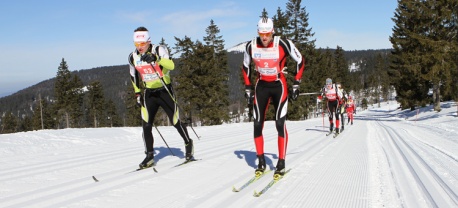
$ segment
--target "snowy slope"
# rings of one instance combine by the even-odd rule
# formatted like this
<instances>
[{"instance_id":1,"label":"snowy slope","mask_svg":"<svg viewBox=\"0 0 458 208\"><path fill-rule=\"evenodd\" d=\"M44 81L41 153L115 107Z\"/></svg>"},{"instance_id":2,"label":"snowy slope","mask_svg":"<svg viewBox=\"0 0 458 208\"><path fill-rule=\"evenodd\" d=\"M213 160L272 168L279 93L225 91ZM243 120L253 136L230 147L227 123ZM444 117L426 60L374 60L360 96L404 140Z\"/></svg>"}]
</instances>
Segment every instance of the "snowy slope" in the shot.
<instances>
[{"instance_id":1,"label":"snowy slope","mask_svg":"<svg viewBox=\"0 0 458 208\"><path fill-rule=\"evenodd\" d=\"M132 173L144 157L140 127L48 130L0 135L0 207L244 207L458 207L458 130L457 105L452 102L442 103L442 112L436 113L429 107L412 112L396 110L397 104L385 104L380 108L371 108L365 111L358 111L354 125L346 125L343 133L335 139L324 136L329 126L326 118L319 117L304 121L287 121L289 140L286 162L287 168L292 168L291 172L259 198L253 197L254 190L260 191L271 179L272 172L238 193L232 192L232 186L239 187L252 176L257 163L252 136L252 123L243 123L206 127L194 127L201 140L190 130L190 134L195 140L195 156L202 160L178 167L173 167L184 160L184 145L174 127L158 127L171 149L173 156L158 134L154 130L156 150L157 173L150 169ZM277 136L273 121L267 121L264 128L265 146L268 168L273 170L277 162ZM94 175L100 182L92 180Z\"/></svg>"},{"instance_id":2,"label":"snowy slope","mask_svg":"<svg viewBox=\"0 0 458 208\"><path fill-rule=\"evenodd\" d=\"M245 47L247 43L248 42L244 42L240 43L226 50L229 52L237 52L241 53L245 51Z\"/></svg>"}]
</instances>

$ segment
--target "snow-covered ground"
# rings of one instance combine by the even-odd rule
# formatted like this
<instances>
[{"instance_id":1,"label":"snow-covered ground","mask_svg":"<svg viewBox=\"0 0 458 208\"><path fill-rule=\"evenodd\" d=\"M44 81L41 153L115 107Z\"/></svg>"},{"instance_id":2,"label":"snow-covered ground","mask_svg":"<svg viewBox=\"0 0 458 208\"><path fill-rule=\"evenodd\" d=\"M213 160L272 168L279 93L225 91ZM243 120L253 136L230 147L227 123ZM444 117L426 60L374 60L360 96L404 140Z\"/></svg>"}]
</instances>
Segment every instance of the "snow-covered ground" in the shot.
<instances>
[{"instance_id":1,"label":"snow-covered ground","mask_svg":"<svg viewBox=\"0 0 458 208\"><path fill-rule=\"evenodd\" d=\"M303 121L288 121L289 144L286 159L286 166L293 169L286 176L263 195L257 198L253 196L254 190L259 191L272 179L272 172L239 192L232 192L232 186L239 187L252 176L257 163L254 148L252 123L243 123L194 128L201 139L197 138L192 130L188 129L195 142L195 157L201 160L183 166L173 167L184 160L184 144L173 127L158 127L170 147L171 153L155 130L157 173L150 169L133 172L144 157L143 142L141 138L141 127L49 130L0 135L0 207L168 207L324 207L458 207L458 128L457 107L454 102L443 102L441 113L435 113L430 106L413 112L397 110L397 103L385 103L380 107L357 112L354 125L346 125L342 134L335 139L325 134L329 127L327 119L321 117ZM277 162L277 136L273 121L268 121L264 128L266 158L269 169L274 169ZM92 175L99 181L94 182Z\"/></svg>"}]
</instances>

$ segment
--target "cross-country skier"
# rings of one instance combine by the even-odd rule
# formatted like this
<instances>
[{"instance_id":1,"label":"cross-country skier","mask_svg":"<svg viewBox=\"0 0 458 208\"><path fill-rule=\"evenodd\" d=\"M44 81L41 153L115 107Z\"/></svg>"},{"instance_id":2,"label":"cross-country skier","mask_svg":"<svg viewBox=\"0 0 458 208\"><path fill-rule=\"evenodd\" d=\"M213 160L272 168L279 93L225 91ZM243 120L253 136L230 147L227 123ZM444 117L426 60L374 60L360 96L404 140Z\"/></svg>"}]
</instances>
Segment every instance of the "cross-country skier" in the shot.
<instances>
[{"instance_id":1,"label":"cross-country skier","mask_svg":"<svg viewBox=\"0 0 458 208\"><path fill-rule=\"evenodd\" d=\"M295 77L293 85L291 99L296 100L299 94L299 86L304 68L305 62L303 57L291 40L281 38L280 36L274 36L274 28L273 21L269 18L261 18L258 23L257 28L259 36L250 41L246 44L245 49L242 69L245 85L245 95L248 99L252 96L251 69L251 63L254 62L254 69L257 75L257 79L254 85L253 115L254 119L254 140L258 162L258 166L254 173L258 174L262 174L266 168L264 153L264 138L262 133L265 119L265 115L268 108L268 104L272 103L275 109L276 127L278 134L278 147L279 159L276 166L275 174L283 175L285 171L285 159L288 140L288 135L285 123L287 111L288 99L288 88L284 71L286 68L286 59L289 55L297 64L296 68L293 73Z\"/></svg>"},{"instance_id":2,"label":"cross-country skier","mask_svg":"<svg viewBox=\"0 0 458 208\"><path fill-rule=\"evenodd\" d=\"M133 38L134 44L136 48L133 52L129 54L128 60L130 71L130 76L135 92L138 105L142 107L141 113L142 117L143 135L146 157L139 165L141 169L151 167L154 163L154 151L153 147L154 141L152 133L153 122L159 108L162 107L171 122L183 139L185 144L185 160L193 160L193 151L194 153L193 143L188 134L186 127L180 120L178 108L175 95L171 84L171 80L169 72L174 69L174 64L173 60L169 58L169 54L167 48L163 46L151 44L149 32L145 27L139 27L134 31ZM144 88L143 93L140 89Z\"/></svg>"},{"instance_id":3,"label":"cross-country skier","mask_svg":"<svg viewBox=\"0 0 458 208\"><path fill-rule=\"evenodd\" d=\"M339 107L337 109L337 113L338 113L340 117L339 119L342 121L341 124L340 132L344 131L345 121L344 123L345 119L344 116L346 112L346 106L345 104L347 99L346 97L346 93L344 89L343 89L341 84L340 83L336 83L336 85L339 91L341 92L342 96L339 103Z\"/></svg>"},{"instance_id":4,"label":"cross-country skier","mask_svg":"<svg viewBox=\"0 0 458 208\"><path fill-rule=\"evenodd\" d=\"M351 125L353 125L353 118L354 116L352 115L356 114L356 110L353 98L351 97L353 96L349 96L346 104L346 108L348 120L347 124L351 122Z\"/></svg>"},{"instance_id":5,"label":"cross-country skier","mask_svg":"<svg viewBox=\"0 0 458 208\"><path fill-rule=\"evenodd\" d=\"M336 121L335 130L336 134L340 134L339 127L340 122L339 118L339 114L337 111L342 95L340 91L338 89L335 84L332 83L332 79L327 77L325 86L322 90L322 96L325 96L327 101L327 107L330 125L330 129L329 133L332 133L334 129L334 125L333 118L335 115Z\"/></svg>"}]
</instances>

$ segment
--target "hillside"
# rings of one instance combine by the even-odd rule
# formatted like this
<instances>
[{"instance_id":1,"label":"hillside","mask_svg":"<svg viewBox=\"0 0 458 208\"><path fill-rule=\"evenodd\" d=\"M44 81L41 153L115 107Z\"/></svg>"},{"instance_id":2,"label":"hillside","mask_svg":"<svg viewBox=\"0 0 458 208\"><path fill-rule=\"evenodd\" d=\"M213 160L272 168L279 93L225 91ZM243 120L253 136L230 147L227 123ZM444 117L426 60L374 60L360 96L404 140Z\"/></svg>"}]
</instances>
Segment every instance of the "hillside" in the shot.
<instances>
[{"instance_id":1,"label":"hillside","mask_svg":"<svg viewBox=\"0 0 458 208\"><path fill-rule=\"evenodd\" d=\"M100 81L103 87L106 98L116 102L115 103L120 116L126 112L126 106L124 101L128 92L133 89L130 80L128 65L98 67L90 69L72 71L71 73L77 75L82 81L85 86L95 81ZM40 95L41 95L42 99L53 100L54 94L54 78L45 80L35 85L26 88L8 96L0 98L0 112L5 112L10 111L22 116L28 115L32 115L32 110L35 106ZM229 56L229 65L231 70L230 81L230 86L240 86L240 89L236 87L230 87L230 96L231 102L235 100L240 99L242 86L240 83L240 74L242 54L230 53ZM172 74L179 73L179 68L171 72Z\"/></svg>"}]
</instances>

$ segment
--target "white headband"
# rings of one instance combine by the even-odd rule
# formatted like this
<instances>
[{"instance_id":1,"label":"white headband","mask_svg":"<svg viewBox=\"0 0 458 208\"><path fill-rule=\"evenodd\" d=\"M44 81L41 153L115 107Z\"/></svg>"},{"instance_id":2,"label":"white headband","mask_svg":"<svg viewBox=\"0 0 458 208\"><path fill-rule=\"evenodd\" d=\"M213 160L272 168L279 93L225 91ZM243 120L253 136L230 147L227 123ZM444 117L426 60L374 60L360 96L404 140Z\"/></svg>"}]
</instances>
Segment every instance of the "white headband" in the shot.
<instances>
[{"instance_id":1,"label":"white headband","mask_svg":"<svg viewBox=\"0 0 458 208\"><path fill-rule=\"evenodd\" d=\"M148 31L136 31L138 32L134 32L133 38L134 42L146 42L150 40L150 37Z\"/></svg>"}]
</instances>

